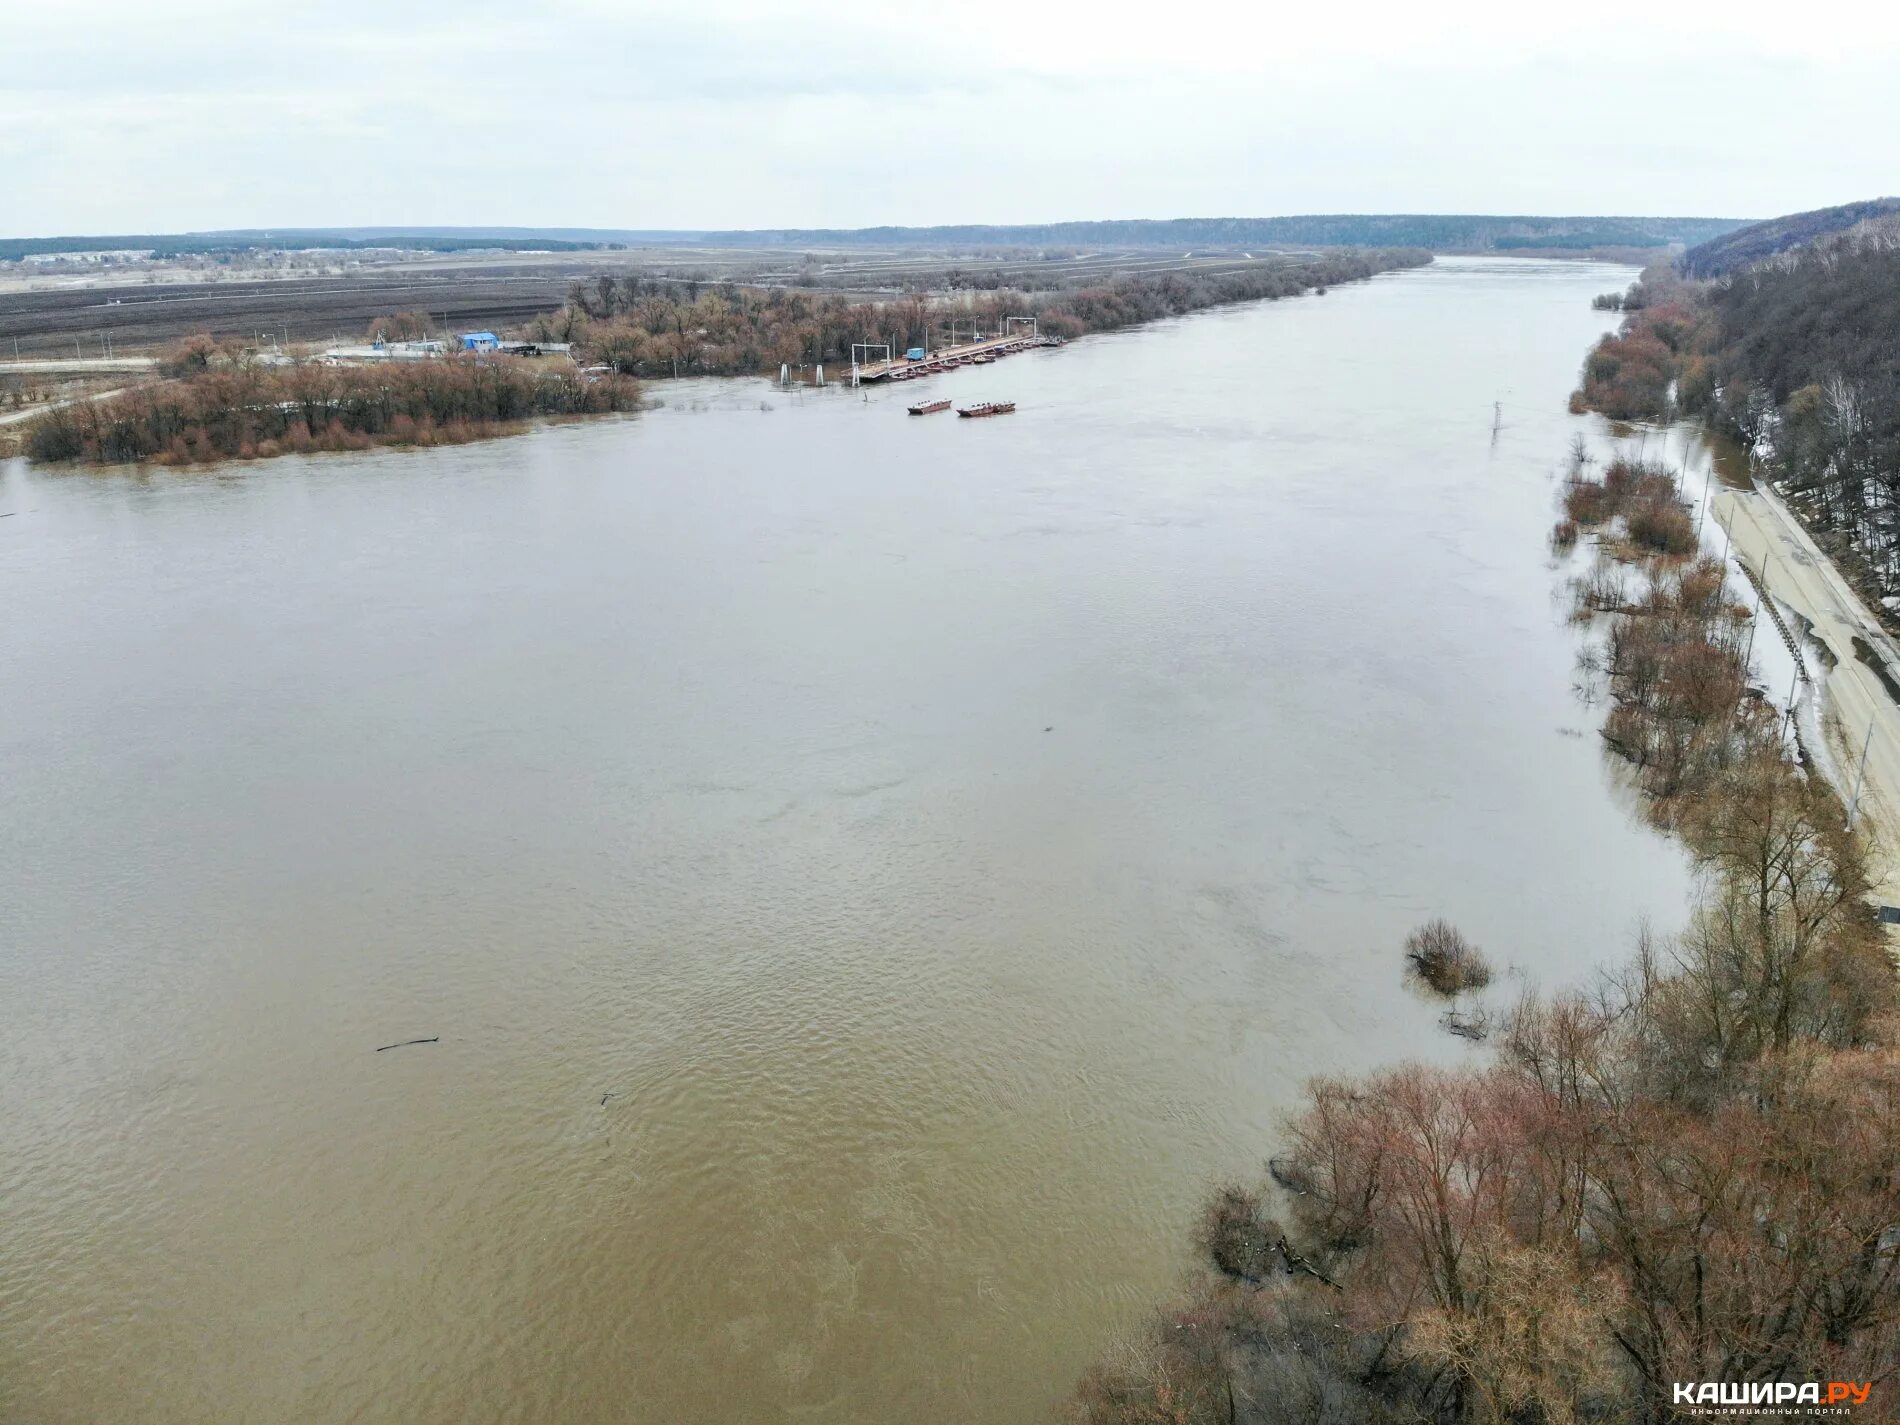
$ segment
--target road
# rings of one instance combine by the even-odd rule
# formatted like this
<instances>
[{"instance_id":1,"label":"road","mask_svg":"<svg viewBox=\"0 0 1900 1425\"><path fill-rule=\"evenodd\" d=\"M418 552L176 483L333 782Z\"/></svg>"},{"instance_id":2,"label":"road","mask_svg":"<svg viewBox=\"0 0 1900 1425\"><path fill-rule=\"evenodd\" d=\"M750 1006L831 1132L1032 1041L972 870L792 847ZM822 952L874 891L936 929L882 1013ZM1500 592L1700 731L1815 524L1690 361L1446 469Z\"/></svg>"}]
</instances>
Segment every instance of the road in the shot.
<instances>
[{"instance_id":1,"label":"road","mask_svg":"<svg viewBox=\"0 0 1900 1425\"><path fill-rule=\"evenodd\" d=\"M74 374L148 371L156 367L156 358L149 356L128 355L109 358L27 358L16 360L0 360L0 377L10 373L31 374Z\"/></svg>"},{"instance_id":2,"label":"road","mask_svg":"<svg viewBox=\"0 0 1900 1425\"><path fill-rule=\"evenodd\" d=\"M23 423L45 413L87 400L104 400L122 394L126 387L94 392L88 392L30 406L21 409L0 414L0 426Z\"/></svg>"},{"instance_id":3,"label":"road","mask_svg":"<svg viewBox=\"0 0 1900 1425\"><path fill-rule=\"evenodd\" d=\"M1810 635L1833 655L1835 665L1826 671L1820 720L1827 742L1827 758L1843 799L1852 798L1864 746L1866 757L1858 821L1866 842L1873 893L1880 904L1900 906L1900 703L1886 688L1879 673L1856 654L1856 638L1900 680L1900 649L1785 504L1770 491L1722 489L1715 496L1712 512L1732 537L1734 553L1759 572L1765 565L1767 589L1784 607L1798 613L1812 625Z\"/></svg>"}]
</instances>

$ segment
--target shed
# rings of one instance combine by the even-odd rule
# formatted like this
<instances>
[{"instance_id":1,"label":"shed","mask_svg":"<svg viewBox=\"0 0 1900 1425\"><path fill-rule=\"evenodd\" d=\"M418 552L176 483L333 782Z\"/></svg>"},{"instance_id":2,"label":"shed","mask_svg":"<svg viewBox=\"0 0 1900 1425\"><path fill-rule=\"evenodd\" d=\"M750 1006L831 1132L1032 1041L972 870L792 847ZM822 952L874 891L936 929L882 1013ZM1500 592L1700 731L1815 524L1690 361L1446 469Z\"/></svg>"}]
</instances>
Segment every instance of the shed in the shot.
<instances>
[{"instance_id":1,"label":"shed","mask_svg":"<svg viewBox=\"0 0 1900 1425\"><path fill-rule=\"evenodd\" d=\"M463 332L460 338L463 350L472 351L484 351L495 350L499 345L499 339L493 332L485 331Z\"/></svg>"}]
</instances>

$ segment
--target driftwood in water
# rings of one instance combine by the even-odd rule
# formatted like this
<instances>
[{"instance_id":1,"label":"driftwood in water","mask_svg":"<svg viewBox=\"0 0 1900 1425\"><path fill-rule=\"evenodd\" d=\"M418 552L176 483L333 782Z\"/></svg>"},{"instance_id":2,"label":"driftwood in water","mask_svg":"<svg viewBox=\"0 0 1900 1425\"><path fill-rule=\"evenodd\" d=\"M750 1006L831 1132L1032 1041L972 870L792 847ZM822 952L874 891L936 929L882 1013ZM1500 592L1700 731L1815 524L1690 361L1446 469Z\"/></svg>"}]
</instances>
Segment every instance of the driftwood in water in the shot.
<instances>
[{"instance_id":1,"label":"driftwood in water","mask_svg":"<svg viewBox=\"0 0 1900 1425\"><path fill-rule=\"evenodd\" d=\"M383 1052L387 1050L423 1044L430 1044L439 1042L439 1036L426 1038L419 1038L381 1046L374 1052Z\"/></svg>"},{"instance_id":2,"label":"driftwood in water","mask_svg":"<svg viewBox=\"0 0 1900 1425\"><path fill-rule=\"evenodd\" d=\"M1277 1270L1285 1275L1304 1274L1338 1290L1336 1283L1292 1246L1277 1220L1265 1214L1260 1195L1232 1183L1219 1191L1207 1206L1198 1233L1198 1243L1214 1266L1226 1275L1255 1288L1265 1287L1268 1276Z\"/></svg>"},{"instance_id":3,"label":"driftwood in water","mask_svg":"<svg viewBox=\"0 0 1900 1425\"><path fill-rule=\"evenodd\" d=\"M1269 1158L1267 1165L1270 1176L1282 1188L1297 1195L1304 1196L1310 1193L1312 1187L1310 1179L1304 1170L1294 1159Z\"/></svg>"},{"instance_id":4,"label":"driftwood in water","mask_svg":"<svg viewBox=\"0 0 1900 1425\"><path fill-rule=\"evenodd\" d=\"M1448 1032L1473 1041L1482 1041L1489 1035L1489 1017L1481 1010L1467 1013L1451 1008L1440 1017L1440 1023Z\"/></svg>"},{"instance_id":5,"label":"driftwood in water","mask_svg":"<svg viewBox=\"0 0 1900 1425\"><path fill-rule=\"evenodd\" d=\"M1285 1263L1288 1275L1299 1273L1310 1276L1335 1290L1342 1290L1338 1283L1324 1273L1293 1249L1283 1234L1278 1242L1278 1251Z\"/></svg>"}]
</instances>

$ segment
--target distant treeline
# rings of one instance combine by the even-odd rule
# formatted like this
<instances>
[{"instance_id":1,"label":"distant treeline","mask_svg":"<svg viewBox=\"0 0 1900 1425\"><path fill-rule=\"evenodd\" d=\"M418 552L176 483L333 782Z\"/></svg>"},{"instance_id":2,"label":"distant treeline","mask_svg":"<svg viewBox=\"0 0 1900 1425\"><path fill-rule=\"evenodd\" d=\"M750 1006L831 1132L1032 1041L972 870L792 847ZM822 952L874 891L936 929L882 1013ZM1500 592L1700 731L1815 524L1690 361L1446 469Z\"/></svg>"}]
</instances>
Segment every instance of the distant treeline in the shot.
<instances>
[{"instance_id":1,"label":"distant treeline","mask_svg":"<svg viewBox=\"0 0 1900 1425\"><path fill-rule=\"evenodd\" d=\"M382 445L444 445L493 435L537 417L604 413L635 408L639 386L626 377L586 378L572 368L551 368L505 358L460 358L355 367L310 364L282 367L195 363L189 354L179 363L193 373L54 411L36 420L27 437L26 454L38 461L146 462L178 464L324 450L357 450Z\"/></svg>"},{"instance_id":2,"label":"distant treeline","mask_svg":"<svg viewBox=\"0 0 1900 1425\"><path fill-rule=\"evenodd\" d=\"M531 339L572 342L583 361L637 376L775 373L781 364L848 364L853 343L888 343L894 350L942 344L942 330L951 321L996 333L1008 316L1033 316L1046 336L1073 337L1243 301L1284 297L1431 262L1430 254L1417 248L1340 253L1314 260L1211 275L1188 273L1123 277L1099 286L1036 296L1006 292L988 293L967 303L935 301L919 295L880 304L785 289L656 282L636 274L604 275L574 288L565 307L530 324Z\"/></svg>"},{"instance_id":3,"label":"distant treeline","mask_svg":"<svg viewBox=\"0 0 1900 1425\"><path fill-rule=\"evenodd\" d=\"M316 249L354 250L387 249L445 252L498 250L503 251L570 251L593 250L618 244L529 237L464 236L397 231L366 237L344 236L332 230L258 230L184 234L134 234L0 239L0 260L18 260L27 256L103 251L150 251L157 257L201 256L250 251Z\"/></svg>"},{"instance_id":4,"label":"distant treeline","mask_svg":"<svg viewBox=\"0 0 1900 1425\"><path fill-rule=\"evenodd\" d=\"M1376 247L1416 246L1436 250L1482 250L1512 247L1652 247L1678 243L1692 245L1745 225L1739 218L1393 214L1343 214L1247 218L1075 221L1025 225L971 225L780 230L697 234L697 240L737 245L986 247L1047 245L1180 248L1294 245Z\"/></svg>"},{"instance_id":5,"label":"distant treeline","mask_svg":"<svg viewBox=\"0 0 1900 1425\"><path fill-rule=\"evenodd\" d=\"M354 228L220 231L157 235L103 235L0 239L0 259L16 259L27 254L149 248L169 255L268 248L338 248L393 247L433 251L550 249L565 250L650 244L737 247L928 247L936 249L1082 247L1183 249L1295 246L1418 247L1440 250L1643 248L1698 244L1743 226L1746 220L1698 217L1376 214L1338 214L1148 220L1085 220L1016 225L885 226L853 229L599 230L564 228Z\"/></svg>"},{"instance_id":6,"label":"distant treeline","mask_svg":"<svg viewBox=\"0 0 1900 1425\"><path fill-rule=\"evenodd\" d=\"M1669 270L1647 272L1637 291L1644 304L1589 355L1577 403L1621 419L1652 419L1687 413L1740 442L1872 596L1900 597L1900 223L1873 223L1793 249L1709 284L1682 283Z\"/></svg>"}]
</instances>

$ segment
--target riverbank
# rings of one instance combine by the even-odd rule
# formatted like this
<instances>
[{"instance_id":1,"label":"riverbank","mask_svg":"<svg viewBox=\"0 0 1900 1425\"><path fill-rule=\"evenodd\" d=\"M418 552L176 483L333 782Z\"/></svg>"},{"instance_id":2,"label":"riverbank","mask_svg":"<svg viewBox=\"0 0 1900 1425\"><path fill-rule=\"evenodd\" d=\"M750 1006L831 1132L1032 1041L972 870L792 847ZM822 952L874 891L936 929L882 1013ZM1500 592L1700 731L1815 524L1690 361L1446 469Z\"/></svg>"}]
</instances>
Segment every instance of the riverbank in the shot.
<instances>
[{"instance_id":1,"label":"riverbank","mask_svg":"<svg viewBox=\"0 0 1900 1425\"><path fill-rule=\"evenodd\" d=\"M1854 802L1858 786L1858 823L1866 850L1870 888L1880 905L1900 906L1900 701L1896 700L1896 679L1900 679L1900 649L1795 513L1773 491L1759 484L1752 490L1719 489L1712 492L1712 514L1731 538L1733 555L1764 580L1769 595L1799 618L1806 636L1825 650L1825 658L1808 662L1826 701L1818 722L1828 742L1823 767L1844 802Z\"/></svg>"},{"instance_id":2,"label":"riverbank","mask_svg":"<svg viewBox=\"0 0 1900 1425\"><path fill-rule=\"evenodd\" d=\"M1858 1404L1899 1365L1900 1259L1872 1249L1900 1215L1900 1060L1892 1032L1900 997L1871 899L1864 841L1826 781L1794 763L1782 707L1750 688L1758 637L1773 637L1723 563L1703 550L1676 474L1624 450L1601 465L1579 439L1552 538L1586 642L1586 690L1607 702L1603 741L1633 768L1651 820L1679 835L1704 870L1682 935L1640 937L1633 956L1587 993L1530 994L1504 1016L1485 1064L1453 1071L1406 1063L1363 1079L1318 1079L1262 1179L1230 1181L1211 1194L1195 1239L1202 1266L1187 1293L1126 1350L1083 1379L1072 1414L1087 1425L1322 1419L1361 1422L1675 1418L1665 1406L1673 1381L1777 1382L1796 1361L1849 1386ZM1748 495L1724 491L1733 525L1772 543ZM1806 567L1820 589L1839 577L1821 561Z\"/></svg>"}]
</instances>

